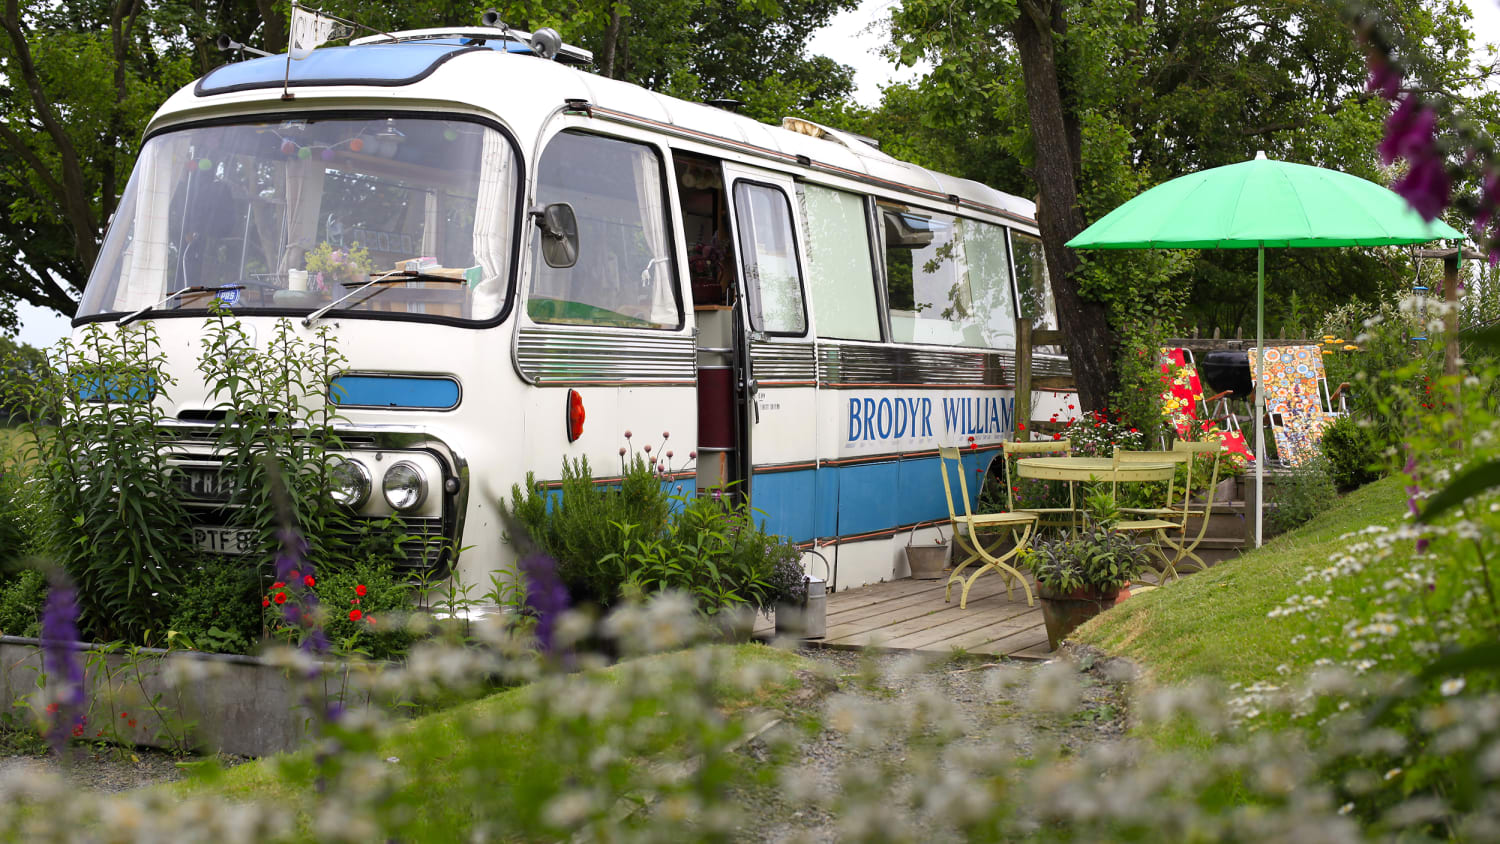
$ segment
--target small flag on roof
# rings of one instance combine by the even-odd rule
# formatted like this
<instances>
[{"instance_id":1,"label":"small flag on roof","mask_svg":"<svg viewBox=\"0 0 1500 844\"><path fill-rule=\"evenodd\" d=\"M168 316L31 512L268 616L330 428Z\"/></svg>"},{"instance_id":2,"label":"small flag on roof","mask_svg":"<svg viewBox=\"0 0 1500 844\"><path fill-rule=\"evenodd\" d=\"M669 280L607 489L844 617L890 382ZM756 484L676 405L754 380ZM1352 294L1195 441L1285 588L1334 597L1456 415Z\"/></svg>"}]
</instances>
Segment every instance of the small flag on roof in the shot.
<instances>
[{"instance_id":1,"label":"small flag on roof","mask_svg":"<svg viewBox=\"0 0 1500 844\"><path fill-rule=\"evenodd\" d=\"M346 23L317 11L293 5L289 30L289 57L294 60L302 60L312 53L315 48L333 39L346 37L353 33L353 28Z\"/></svg>"}]
</instances>

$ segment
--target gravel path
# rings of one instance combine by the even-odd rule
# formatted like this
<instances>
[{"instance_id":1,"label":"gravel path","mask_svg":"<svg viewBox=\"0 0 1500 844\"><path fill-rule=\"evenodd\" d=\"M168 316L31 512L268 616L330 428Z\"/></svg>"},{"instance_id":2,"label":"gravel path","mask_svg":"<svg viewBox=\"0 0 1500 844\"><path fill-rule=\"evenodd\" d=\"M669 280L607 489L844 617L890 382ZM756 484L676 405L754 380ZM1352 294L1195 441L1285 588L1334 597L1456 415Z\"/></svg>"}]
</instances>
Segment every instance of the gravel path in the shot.
<instances>
[{"instance_id":1,"label":"gravel path","mask_svg":"<svg viewBox=\"0 0 1500 844\"><path fill-rule=\"evenodd\" d=\"M14 772L39 771L63 774L71 783L82 788L104 792L115 792L182 779L188 774L178 763L200 761L205 757L179 757L165 752L142 748L134 749L122 754L115 748L92 749L77 747L71 765L64 766L52 755L0 757L0 778L11 776ZM229 767L248 761L247 757L226 756L219 756L222 765Z\"/></svg>"},{"instance_id":2,"label":"gravel path","mask_svg":"<svg viewBox=\"0 0 1500 844\"><path fill-rule=\"evenodd\" d=\"M1101 660L1098 654L1074 654L1074 658L1091 667L1081 678L1082 688L1073 719L1060 719L1036 714L1025 703L1041 664L1011 661L992 662L981 659L934 659L913 670L912 655L885 653L866 656L856 652L812 647L801 652L826 679L821 684L824 694L836 691L873 702L898 700L921 689L935 690L954 704L967 737L979 737L1002 725L1018 737L1017 749L1028 756L1034 747L1063 748L1070 752L1092 742L1122 736L1126 727L1124 678L1130 667L1118 660ZM835 841L834 816L828 811L794 804L784 798L779 788L765 787L738 796L758 822L755 828L741 830L743 841ZM841 733L825 729L801 743L801 764L814 775L824 793L834 793L839 771L848 767L904 761L906 749L897 743L875 748L856 748ZM987 676L997 670L1007 671L1011 684L1002 697L995 694ZM752 743L745 751L764 760L764 749ZM810 708L821 708L822 701L809 701ZM978 743L979 738L965 738L958 741Z\"/></svg>"}]
</instances>

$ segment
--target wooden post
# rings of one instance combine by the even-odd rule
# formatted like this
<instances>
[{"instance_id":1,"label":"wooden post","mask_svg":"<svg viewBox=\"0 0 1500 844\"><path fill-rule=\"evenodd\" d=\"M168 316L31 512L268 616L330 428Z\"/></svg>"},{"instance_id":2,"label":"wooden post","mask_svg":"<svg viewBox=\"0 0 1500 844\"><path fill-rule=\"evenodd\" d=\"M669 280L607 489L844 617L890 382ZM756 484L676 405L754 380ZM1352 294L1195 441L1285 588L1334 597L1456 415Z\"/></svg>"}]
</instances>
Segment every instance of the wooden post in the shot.
<instances>
[{"instance_id":1,"label":"wooden post","mask_svg":"<svg viewBox=\"0 0 1500 844\"><path fill-rule=\"evenodd\" d=\"M1032 324L1029 318L1017 318L1016 343L1014 418L1014 440L1026 443L1030 439L1031 391Z\"/></svg>"},{"instance_id":2,"label":"wooden post","mask_svg":"<svg viewBox=\"0 0 1500 844\"><path fill-rule=\"evenodd\" d=\"M1446 341L1444 375L1455 377L1459 375L1458 363L1459 351L1458 335L1459 329L1458 300L1458 273L1459 251L1455 249L1452 254L1444 256L1444 279L1443 286L1444 298L1448 308L1445 318Z\"/></svg>"}]
</instances>

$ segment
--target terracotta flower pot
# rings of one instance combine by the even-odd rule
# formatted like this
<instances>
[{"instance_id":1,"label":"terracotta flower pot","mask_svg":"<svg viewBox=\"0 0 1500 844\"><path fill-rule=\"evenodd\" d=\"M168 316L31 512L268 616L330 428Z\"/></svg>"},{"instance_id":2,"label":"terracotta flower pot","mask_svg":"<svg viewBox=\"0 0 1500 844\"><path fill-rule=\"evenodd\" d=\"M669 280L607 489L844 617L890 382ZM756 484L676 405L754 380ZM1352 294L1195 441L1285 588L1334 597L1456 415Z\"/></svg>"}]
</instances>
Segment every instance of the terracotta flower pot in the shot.
<instances>
[{"instance_id":1,"label":"terracotta flower pot","mask_svg":"<svg viewBox=\"0 0 1500 844\"><path fill-rule=\"evenodd\" d=\"M1043 616L1048 636L1049 650L1056 650L1065 637L1083 623L1114 605L1117 601L1121 590L1099 591L1083 587L1066 593L1059 593L1039 584L1037 594L1041 600Z\"/></svg>"}]
</instances>

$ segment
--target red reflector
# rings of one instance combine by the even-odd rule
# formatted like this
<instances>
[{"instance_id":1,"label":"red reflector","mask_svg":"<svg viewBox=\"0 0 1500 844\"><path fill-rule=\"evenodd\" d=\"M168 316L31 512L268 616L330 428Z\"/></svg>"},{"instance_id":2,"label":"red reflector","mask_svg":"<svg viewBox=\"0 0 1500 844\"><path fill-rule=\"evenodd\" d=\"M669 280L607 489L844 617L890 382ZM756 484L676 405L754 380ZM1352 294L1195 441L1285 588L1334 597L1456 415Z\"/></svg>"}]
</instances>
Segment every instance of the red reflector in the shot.
<instances>
[{"instance_id":1,"label":"red reflector","mask_svg":"<svg viewBox=\"0 0 1500 844\"><path fill-rule=\"evenodd\" d=\"M566 419L568 442L574 442L582 435L585 418L585 411L581 395L575 390L569 389L567 397Z\"/></svg>"}]
</instances>

